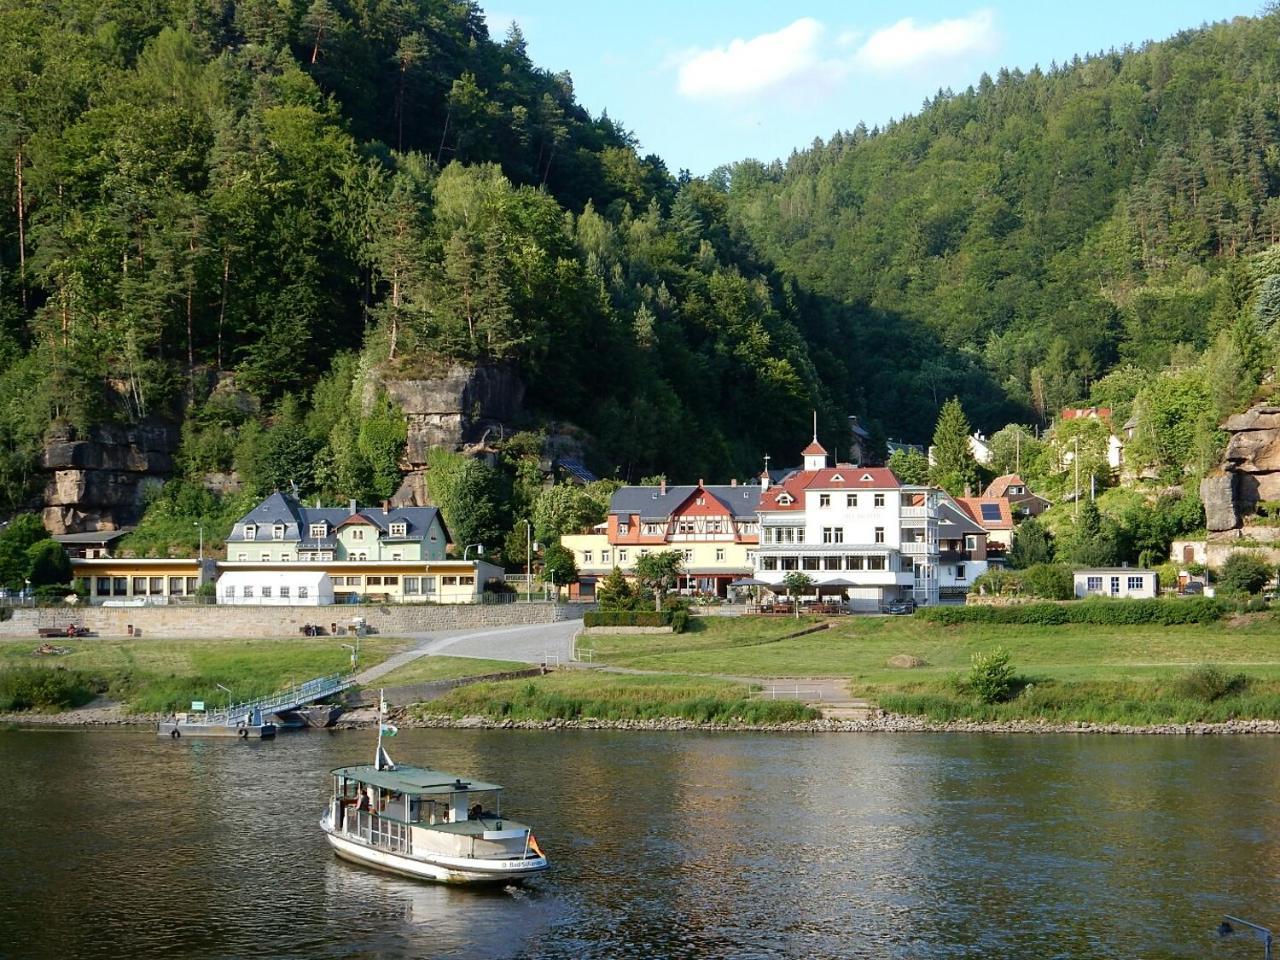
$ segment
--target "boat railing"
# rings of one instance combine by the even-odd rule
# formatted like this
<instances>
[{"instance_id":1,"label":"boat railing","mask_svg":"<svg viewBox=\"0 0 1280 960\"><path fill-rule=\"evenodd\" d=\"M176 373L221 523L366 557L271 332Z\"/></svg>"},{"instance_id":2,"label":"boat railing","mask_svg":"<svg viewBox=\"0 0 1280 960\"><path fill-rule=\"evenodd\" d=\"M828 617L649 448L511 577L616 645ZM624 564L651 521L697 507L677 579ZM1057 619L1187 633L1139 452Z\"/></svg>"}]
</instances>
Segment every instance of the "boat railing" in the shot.
<instances>
[{"instance_id":1,"label":"boat railing","mask_svg":"<svg viewBox=\"0 0 1280 960\"><path fill-rule=\"evenodd\" d=\"M377 847L394 852L408 855L412 853L412 840L410 828L407 824L365 811L347 810L343 831Z\"/></svg>"}]
</instances>

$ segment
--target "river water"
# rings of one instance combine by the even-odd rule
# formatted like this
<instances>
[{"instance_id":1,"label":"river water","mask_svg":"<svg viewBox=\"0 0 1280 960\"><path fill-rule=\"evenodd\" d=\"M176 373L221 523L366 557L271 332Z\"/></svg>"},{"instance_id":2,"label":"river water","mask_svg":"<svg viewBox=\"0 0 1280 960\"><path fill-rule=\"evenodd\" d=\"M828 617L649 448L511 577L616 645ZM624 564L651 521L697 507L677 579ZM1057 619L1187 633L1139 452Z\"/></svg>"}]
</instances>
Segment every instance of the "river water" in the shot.
<instances>
[{"instance_id":1,"label":"river water","mask_svg":"<svg viewBox=\"0 0 1280 960\"><path fill-rule=\"evenodd\" d=\"M1276 795L1280 739L587 732L405 731L390 744L397 759L505 784L504 811L532 824L554 868L525 888L483 892L426 885L374 872L334 858L317 827L334 766L368 761L374 737L368 732L308 732L263 743L160 740L144 729L0 731L0 957L447 957L451 958L848 957L1262 957L1259 943L1217 940L1213 930L1223 912L1280 925Z\"/></svg>"}]
</instances>

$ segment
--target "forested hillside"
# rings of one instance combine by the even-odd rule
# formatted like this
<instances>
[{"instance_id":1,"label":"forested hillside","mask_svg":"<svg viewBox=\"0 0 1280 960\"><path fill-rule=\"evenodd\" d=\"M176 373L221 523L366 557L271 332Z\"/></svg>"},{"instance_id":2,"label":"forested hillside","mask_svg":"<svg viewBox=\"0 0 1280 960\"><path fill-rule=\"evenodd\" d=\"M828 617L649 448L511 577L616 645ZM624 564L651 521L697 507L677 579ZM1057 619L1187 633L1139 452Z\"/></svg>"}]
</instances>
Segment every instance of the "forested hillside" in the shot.
<instances>
[{"instance_id":1,"label":"forested hillside","mask_svg":"<svg viewBox=\"0 0 1280 960\"><path fill-rule=\"evenodd\" d=\"M32 468L42 435L52 422L183 418L207 435L183 456L210 470L242 466L205 429L234 430L243 422L205 403L215 372L232 370L269 419L286 397L306 408L315 385L344 350L405 376L427 375L448 361L514 364L526 386L530 425L560 417L587 431L590 458L605 472L673 471L719 475L802 440L812 406L833 424L844 402L824 392L795 297L726 229L725 195L637 154L630 134L605 116L593 118L575 102L570 78L532 66L517 29L496 43L470 1L214 0L4 0L0 5L0 135L7 170L0 232L0 434L4 507L13 508L32 493ZM343 465L319 462L317 475L340 475Z\"/></svg>"},{"instance_id":2,"label":"forested hillside","mask_svg":"<svg viewBox=\"0 0 1280 960\"><path fill-rule=\"evenodd\" d=\"M1026 73L1004 70L959 93L942 91L915 115L875 132L859 126L772 165L747 160L717 173L727 190L731 215L761 252L813 295L864 312L847 330L858 347L847 354L854 382L871 413L916 440L926 435L940 400L959 393L976 422L989 429L999 424L1001 402L1047 422L1062 405L1085 399L1110 370L1125 372L1100 391L1109 404L1171 362L1186 363L1237 322L1262 327L1235 331L1242 344L1270 330L1280 278L1269 287L1260 313L1249 309L1274 270L1245 260L1280 239L1280 20L1273 14L1189 31L1137 50L1112 51ZM999 386L984 397L976 386L985 376Z\"/></svg>"},{"instance_id":3,"label":"forested hillside","mask_svg":"<svg viewBox=\"0 0 1280 960\"><path fill-rule=\"evenodd\" d=\"M411 380L459 362L513 368L526 387L521 430L568 423L597 471L631 480L660 471L682 480L745 475L766 451L783 460L805 441L812 408L838 450L844 415L859 412L884 434L926 440L946 398L958 394L976 427L1049 418L1059 405L1091 397L1128 411L1158 370L1196 370L1188 389L1165 389L1165 399L1203 419L1173 447L1148 434L1159 466L1211 448L1212 417L1250 392L1272 359L1271 328L1280 310L1280 266L1267 250L1280 233L1280 19L1274 15L1191 31L1165 42L982 81L960 94L942 92L916 115L874 132L859 127L779 163L742 162L704 179L672 173L608 116L592 117L575 100L570 78L533 65L517 28L493 40L475 3L450 0L0 0L0 143L5 153L0 220L0 513L19 508L39 492L38 453L50 427L164 418L183 425L175 470L190 480L235 470L250 493L285 484L332 499L385 495L394 485L404 423L365 389L370 371ZM537 460L525 439L511 462ZM231 373L236 394L213 390Z\"/></svg>"}]
</instances>

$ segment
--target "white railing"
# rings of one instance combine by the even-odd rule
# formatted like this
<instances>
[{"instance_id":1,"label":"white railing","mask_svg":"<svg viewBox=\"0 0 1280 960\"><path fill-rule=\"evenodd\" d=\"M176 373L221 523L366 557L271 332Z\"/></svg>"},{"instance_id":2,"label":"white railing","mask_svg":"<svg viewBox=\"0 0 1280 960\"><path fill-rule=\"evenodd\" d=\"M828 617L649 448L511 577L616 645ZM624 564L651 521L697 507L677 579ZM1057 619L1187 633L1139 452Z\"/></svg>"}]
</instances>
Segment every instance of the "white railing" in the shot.
<instances>
[{"instance_id":1,"label":"white railing","mask_svg":"<svg viewBox=\"0 0 1280 960\"><path fill-rule=\"evenodd\" d=\"M933 553L937 553L937 543L931 544L927 541L902 541L899 547L901 553L907 555L914 556L927 555Z\"/></svg>"},{"instance_id":2,"label":"white railing","mask_svg":"<svg viewBox=\"0 0 1280 960\"><path fill-rule=\"evenodd\" d=\"M909 506L901 508L901 517L904 519L937 519L938 515L938 511L936 507Z\"/></svg>"}]
</instances>

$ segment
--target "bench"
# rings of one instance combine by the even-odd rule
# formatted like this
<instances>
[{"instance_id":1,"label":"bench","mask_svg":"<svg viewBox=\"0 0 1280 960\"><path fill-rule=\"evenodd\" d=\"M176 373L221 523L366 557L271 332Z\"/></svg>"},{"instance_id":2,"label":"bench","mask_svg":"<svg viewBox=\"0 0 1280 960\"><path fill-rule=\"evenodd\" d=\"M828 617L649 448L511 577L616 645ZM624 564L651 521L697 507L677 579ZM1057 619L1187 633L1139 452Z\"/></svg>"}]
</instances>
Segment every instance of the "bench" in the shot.
<instances>
[{"instance_id":1,"label":"bench","mask_svg":"<svg viewBox=\"0 0 1280 960\"><path fill-rule=\"evenodd\" d=\"M70 633L68 627L56 628L58 627L42 627L37 629L38 636L43 639L62 638L71 636L78 637L84 637L89 635L88 629L84 627L74 627L70 628Z\"/></svg>"}]
</instances>

